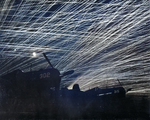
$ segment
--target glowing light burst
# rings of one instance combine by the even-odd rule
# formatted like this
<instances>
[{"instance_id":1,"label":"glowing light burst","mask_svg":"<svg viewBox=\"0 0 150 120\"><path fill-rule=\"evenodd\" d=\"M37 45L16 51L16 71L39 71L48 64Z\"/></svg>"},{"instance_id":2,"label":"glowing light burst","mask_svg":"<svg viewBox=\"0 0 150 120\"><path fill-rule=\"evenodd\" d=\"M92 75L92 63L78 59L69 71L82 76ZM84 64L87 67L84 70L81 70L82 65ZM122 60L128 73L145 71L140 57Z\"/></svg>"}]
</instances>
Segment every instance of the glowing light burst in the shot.
<instances>
[{"instance_id":1,"label":"glowing light burst","mask_svg":"<svg viewBox=\"0 0 150 120\"><path fill-rule=\"evenodd\" d=\"M0 51L1 49L0 60L1 68L0 73L4 74L19 68L23 69L24 71L28 71L31 63L33 67L33 70L37 70L42 67L48 65L42 56L42 52L46 52L53 65L61 71L65 71L70 69L74 69L75 73L63 79L61 84L69 84L71 80L73 83L69 88L75 83L79 84L82 90L86 90L97 86L101 87L108 86L112 86L118 84L117 80L118 78L125 87L144 88L150 87L149 85L150 77L150 24L150 2L145 0L141 1L135 0L123 1L109 0L99 1L91 0L87 1L63 0L43 0L45 1L37 0L5 0L0 7L1 16L0 14ZM33 51L41 55L36 58L32 56Z\"/></svg>"}]
</instances>

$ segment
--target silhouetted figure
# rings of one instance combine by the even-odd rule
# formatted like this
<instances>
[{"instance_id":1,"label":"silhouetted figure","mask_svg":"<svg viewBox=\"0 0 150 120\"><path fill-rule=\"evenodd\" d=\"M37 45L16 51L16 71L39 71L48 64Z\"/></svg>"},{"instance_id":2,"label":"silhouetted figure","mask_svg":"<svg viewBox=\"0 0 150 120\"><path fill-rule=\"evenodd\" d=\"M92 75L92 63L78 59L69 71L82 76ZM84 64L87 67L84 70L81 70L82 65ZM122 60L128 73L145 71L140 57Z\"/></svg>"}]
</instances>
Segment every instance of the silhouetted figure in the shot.
<instances>
[{"instance_id":1,"label":"silhouetted figure","mask_svg":"<svg viewBox=\"0 0 150 120\"><path fill-rule=\"evenodd\" d=\"M78 84L74 84L73 89L74 90L80 91L79 85Z\"/></svg>"}]
</instances>

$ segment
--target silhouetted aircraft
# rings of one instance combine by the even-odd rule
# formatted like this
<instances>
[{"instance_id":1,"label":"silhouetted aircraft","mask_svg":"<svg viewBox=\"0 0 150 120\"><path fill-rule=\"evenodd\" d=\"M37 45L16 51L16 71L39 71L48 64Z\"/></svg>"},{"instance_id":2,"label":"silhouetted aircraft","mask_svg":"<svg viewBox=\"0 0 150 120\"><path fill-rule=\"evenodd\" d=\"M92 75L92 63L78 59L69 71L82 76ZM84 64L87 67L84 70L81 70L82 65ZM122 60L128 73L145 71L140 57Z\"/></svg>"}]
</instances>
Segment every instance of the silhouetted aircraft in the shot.
<instances>
[{"instance_id":1,"label":"silhouetted aircraft","mask_svg":"<svg viewBox=\"0 0 150 120\"><path fill-rule=\"evenodd\" d=\"M60 90L60 86L61 78L64 76L74 73L74 70L72 70L65 72L62 74L60 74L59 70L53 67L53 66L47 57L45 53L43 53L43 54L45 58L49 64L51 68L47 69L42 69L37 71L23 72L20 70L16 70L12 72L5 75L1 76L1 78L7 81L12 81L13 84L17 87L23 86L27 86L26 88L29 89L28 86L33 86L32 87L32 88L36 87L38 90L39 91L44 89L49 90L47 89L53 88L58 91ZM85 96L92 97L98 97L111 95L112 96L125 96L126 91L125 90L121 85L118 87L109 88L101 89L97 87L86 91L85 92L81 91L80 90L79 85L75 84L72 90L65 89L65 92L69 95L68 93L73 93L73 91L77 91L75 92L79 94L81 93L85 98ZM59 93L61 94L63 90L64 93L64 89L62 89ZM118 82L120 83L119 80ZM24 84L22 85L20 84ZM21 89L23 89L22 87ZM83 94L84 92L84 96ZM80 97L82 97L81 95ZM17 85L19 86L16 86Z\"/></svg>"},{"instance_id":2,"label":"silhouetted aircraft","mask_svg":"<svg viewBox=\"0 0 150 120\"><path fill-rule=\"evenodd\" d=\"M52 68L46 69L41 69L37 71L23 72L20 70L19 69L5 75L1 76L2 79L11 80L15 80L19 81L20 80L24 83L23 81L33 81L38 82L42 85L46 87L50 87L49 88L53 87L55 89L59 90L61 79L62 77L73 73L75 71L73 70L72 70L65 72L62 74L60 74L59 70L53 67L52 65L45 54L44 52L43 54L44 56L47 61L51 67ZM36 82L35 84L37 84Z\"/></svg>"}]
</instances>

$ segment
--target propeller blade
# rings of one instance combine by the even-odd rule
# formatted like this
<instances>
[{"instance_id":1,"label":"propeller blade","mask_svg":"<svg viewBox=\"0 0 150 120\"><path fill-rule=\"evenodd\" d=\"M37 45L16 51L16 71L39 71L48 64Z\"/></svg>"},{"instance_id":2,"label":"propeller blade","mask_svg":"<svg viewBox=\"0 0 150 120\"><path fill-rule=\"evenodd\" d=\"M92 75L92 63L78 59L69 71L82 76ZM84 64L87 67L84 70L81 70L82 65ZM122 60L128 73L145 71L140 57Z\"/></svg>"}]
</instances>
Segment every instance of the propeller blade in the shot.
<instances>
[{"instance_id":1,"label":"propeller blade","mask_svg":"<svg viewBox=\"0 0 150 120\"><path fill-rule=\"evenodd\" d=\"M52 68L54 68L47 57L45 53L43 53L44 56L47 61Z\"/></svg>"},{"instance_id":2,"label":"propeller blade","mask_svg":"<svg viewBox=\"0 0 150 120\"><path fill-rule=\"evenodd\" d=\"M74 73L74 70L70 70L70 71L65 72L60 76L63 77L70 74Z\"/></svg>"}]
</instances>

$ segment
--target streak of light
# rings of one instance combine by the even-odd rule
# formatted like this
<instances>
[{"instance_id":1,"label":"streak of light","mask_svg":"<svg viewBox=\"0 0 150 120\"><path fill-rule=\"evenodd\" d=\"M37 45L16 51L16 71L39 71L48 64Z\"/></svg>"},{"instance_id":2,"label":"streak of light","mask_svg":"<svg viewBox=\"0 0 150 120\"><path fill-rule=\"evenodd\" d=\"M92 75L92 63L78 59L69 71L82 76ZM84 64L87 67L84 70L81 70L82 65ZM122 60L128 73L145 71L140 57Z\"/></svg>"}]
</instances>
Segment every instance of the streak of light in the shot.
<instances>
[{"instance_id":1,"label":"streak of light","mask_svg":"<svg viewBox=\"0 0 150 120\"><path fill-rule=\"evenodd\" d=\"M149 60L150 56L150 47L149 36L150 22L149 24L150 16L150 1L131 1L133 0L125 1L118 1L112 0L108 3L94 1L75 1L71 0L62 1L58 0L50 1L46 0L42 1L38 0L37 1L27 0L29 1L22 0L18 2L15 0L6 0L1 8L0 23L0 39L1 37L0 46L0 60L1 67L0 74L5 74L8 70L11 71L20 68L26 71L32 63L34 70L39 69L44 66L46 67L46 62L42 56L43 52L47 53L48 57L52 62L52 64L61 71L72 69L76 70L74 74L62 80L62 84L69 82L69 80L73 81L71 87L74 83L78 83L83 91L84 90L98 86L102 87L108 85L112 86L117 84L116 79L119 79L125 85L132 83L135 81L149 81L150 74L150 70L149 68L150 64ZM32 52L34 52L41 55L36 58L33 58Z\"/></svg>"}]
</instances>

